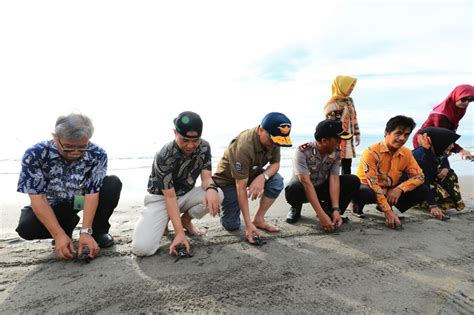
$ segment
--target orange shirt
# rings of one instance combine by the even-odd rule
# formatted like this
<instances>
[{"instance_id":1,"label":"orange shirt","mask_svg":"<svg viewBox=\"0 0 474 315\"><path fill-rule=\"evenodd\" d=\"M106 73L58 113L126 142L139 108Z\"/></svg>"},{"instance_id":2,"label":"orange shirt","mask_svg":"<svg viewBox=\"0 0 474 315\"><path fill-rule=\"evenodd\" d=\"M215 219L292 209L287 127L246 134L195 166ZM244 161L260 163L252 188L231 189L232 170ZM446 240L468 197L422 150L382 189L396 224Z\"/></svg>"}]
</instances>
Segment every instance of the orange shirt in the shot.
<instances>
[{"instance_id":1,"label":"orange shirt","mask_svg":"<svg viewBox=\"0 0 474 315\"><path fill-rule=\"evenodd\" d=\"M375 191L377 200L377 204L381 207L384 212L392 209L387 201L386 196L389 191L395 188L399 188L404 192L410 191L423 184L424 180L424 176L422 170L417 163L411 151L407 148L403 147L391 154L385 142L383 141L371 146L362 153L357 173L357 175L360 179L361 183L367 185ZM404 172L409 176L409 179L399 184L399 180Z\"/></svg>"}]
</instances>

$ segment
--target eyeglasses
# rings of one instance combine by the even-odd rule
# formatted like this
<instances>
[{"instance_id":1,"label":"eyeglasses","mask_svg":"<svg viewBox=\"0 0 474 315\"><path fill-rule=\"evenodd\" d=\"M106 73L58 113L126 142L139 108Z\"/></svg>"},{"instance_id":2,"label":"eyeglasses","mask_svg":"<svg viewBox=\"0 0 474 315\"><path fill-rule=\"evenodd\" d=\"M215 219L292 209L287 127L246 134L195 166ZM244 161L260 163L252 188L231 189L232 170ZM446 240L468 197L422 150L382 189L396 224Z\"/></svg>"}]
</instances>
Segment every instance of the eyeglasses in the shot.
<instances>
[{"instance_id":1,"label":"eyeglasses","mask_svg":"<svg viewBox=\"0 0 474 315\"><path fill-rule=\"evenodd\" d=\"M461 101L461 102L465 103L474 102L474 97L464 97L460 99Z\"/></svg>"},{"instance_id":2,"label":"eyeglasses","mask_svg":"<svg viewBox=\"0 0 474 315\"><path fill-rule=\"evenodd\" d=\"M60 140L58 136L57 139L59 144L60 144L62 151L67 152L71 152L78 151L82 152L90 150L89 149L89 143L85 145L81 146L77 146L63 145Z\"/></svg>"}]
</instances>

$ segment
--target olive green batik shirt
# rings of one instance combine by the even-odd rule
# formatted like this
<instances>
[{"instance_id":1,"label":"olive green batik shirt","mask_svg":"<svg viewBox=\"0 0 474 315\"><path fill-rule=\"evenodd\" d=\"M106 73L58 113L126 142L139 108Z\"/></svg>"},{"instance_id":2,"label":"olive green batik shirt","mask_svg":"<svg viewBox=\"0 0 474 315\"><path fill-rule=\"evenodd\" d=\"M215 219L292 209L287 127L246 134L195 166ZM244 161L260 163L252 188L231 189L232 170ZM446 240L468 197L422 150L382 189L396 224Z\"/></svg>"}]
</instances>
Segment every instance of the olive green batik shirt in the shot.
<instances>
[{"instance_id":1,"label":"olive green batik shirt","mask_svg":"<svg viewBox=\"0 0 474 315\"><path fill-rule=\"evenodd\" d=\"M265 165L280 162L280 147L274 147L267 151L265 149L260 142L258 134L258 127L242 131L229 145L226 149L223 156L218 163L217 169L213 177L214 182L220 186L227 186L235 184L235 180L237 180L249 178L249 183L256 177L262 173Z\"/></svg>"}]
</instances>

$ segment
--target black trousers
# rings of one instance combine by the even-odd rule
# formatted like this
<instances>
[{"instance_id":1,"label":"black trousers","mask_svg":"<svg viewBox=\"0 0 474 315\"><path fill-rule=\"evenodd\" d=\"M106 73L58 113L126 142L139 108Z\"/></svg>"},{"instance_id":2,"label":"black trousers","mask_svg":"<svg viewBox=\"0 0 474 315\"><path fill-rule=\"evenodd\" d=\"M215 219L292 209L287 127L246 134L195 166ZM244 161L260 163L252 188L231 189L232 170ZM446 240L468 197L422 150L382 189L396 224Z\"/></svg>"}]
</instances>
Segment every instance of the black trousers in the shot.
<instances>
[{"instance_id":1,"label":"black trousers","mask_svg":"<svg viewBox=\"0 0 474 315\"><path fill-rule=\"evenodd\" d=\"M411 191L402 194L399 199L395 206L400 212L404 212L413 206L425 201L429 193L429 189L427 185L422 185ZM358 205L360 211L362 211L364 206L367 204L373 204L377 203L375 191L371 189L368 185L362 184L359 190L355 195L352 201Z\"/></svg>"},{"instance_id":2,"label":"black trousers","mask_svg":"<svg viewBox=\"0 0 474 315\"><path fill-rule=\"evenodd\" d=\"M341 159L341 164L342 174L347 175L351 174L351 169L352 159L350 158L343 158L345 159Z\"/></svg>"},{"instance_id":3,"label":"black trousers","mask_svg":"<svg viewBox=\"0 0 474 315\"><path fill-rule=\"evenodd\" d=\"M354 175L340 175L339 207L342 215L343 214L354 195L359 189L360 185L360 181L358 177ZM308 202L303 185L297 178L293 178L285 189L285 196L288 203L293 207L297 209L301 209L303 204ZM329 179L315 187L319 202L324 211L330 216L332 216L332 207L329 190Z\"/></svg>"},{"instance_id":4,"label":"black trousers","mask_svg":"<svg viewBox=\"0 0 474 315\"><path fill-rule=\"evenodd\" d=\"M108 233L110 228L109 219L118 204L122 187L122 183L117 176L111 175L104 178L102 187L99 193L99 203L94 218L92 227L95 235L97 234ZM27 240L53 238L48 230L38 219L30 206L26 206L21 211L18 227L15 229L19 236ZM74 210L73 202L67 202L52 207L58 221L60 225L67 235L72 235L73 231L80 219L77 214L79 211Z\"/></svg>"}]
</instances>

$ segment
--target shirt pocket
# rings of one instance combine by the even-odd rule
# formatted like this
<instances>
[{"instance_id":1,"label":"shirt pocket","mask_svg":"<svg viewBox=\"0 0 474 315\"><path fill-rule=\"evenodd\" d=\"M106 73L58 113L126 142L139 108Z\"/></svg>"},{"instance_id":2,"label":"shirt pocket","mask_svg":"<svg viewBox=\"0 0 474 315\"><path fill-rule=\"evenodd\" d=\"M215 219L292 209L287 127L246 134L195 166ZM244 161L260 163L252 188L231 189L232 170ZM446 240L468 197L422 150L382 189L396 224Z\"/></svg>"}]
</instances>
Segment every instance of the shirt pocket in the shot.
<instances>
[{"instance_id":1,"label":"shirt pocket","mask_svg":"<svg viewBox=\"0 0 474 315\"><path fill-rule=\"evenodd\" d=\"M329 173L331 168L332 168L333 162L334 161L325 161L322 166L322 172L326 174Z\"/></svg>"},{"instance_id":2,"label":"shirt pocket","mask_svg":"<svg viewBox=\"0 0 474 315\"><path fill-rule=\"evenodd\" d=\"M311 173L317 173L319 168L318 166L320 165L316 164L309 164L308 167Z\"/></svg>"}]
</instances>

